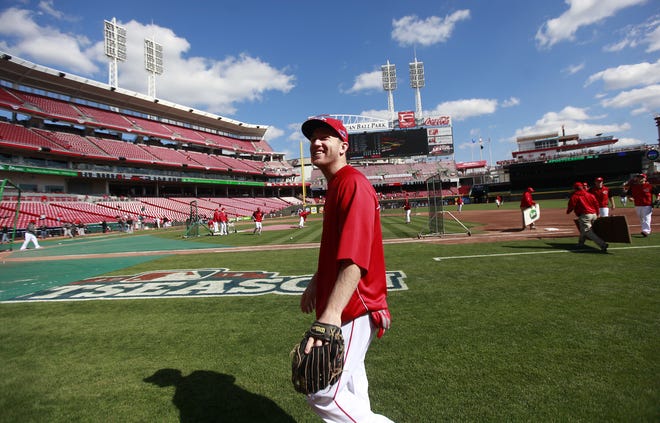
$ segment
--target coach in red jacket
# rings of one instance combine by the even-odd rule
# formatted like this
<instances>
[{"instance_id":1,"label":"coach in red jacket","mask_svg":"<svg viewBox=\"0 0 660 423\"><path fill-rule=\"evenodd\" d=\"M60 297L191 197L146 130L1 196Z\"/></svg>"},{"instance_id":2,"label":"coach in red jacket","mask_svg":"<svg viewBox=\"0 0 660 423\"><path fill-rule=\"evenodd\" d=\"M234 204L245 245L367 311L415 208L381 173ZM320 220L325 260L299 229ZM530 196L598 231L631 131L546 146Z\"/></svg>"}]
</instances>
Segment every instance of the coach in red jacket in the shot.
<instances>
[{"instance_id":1,"label":"coach in red jacket","mask_svg":"<svg viewBox=\"0 0 660 423\"><path fill-rule=\"evenodd\" d=\"M578 243L578 247L583 247L587 238L591 240L597 244L603 252L607 252L608 244L592 231L592 223L598 218L599 208L598 202L594 195L585 190L582 182L576 182L573 187L574 191L568 202L568 206L566 212L567 214L574 212L577 218L580 234Z\"/></svg>"}]
</instances>

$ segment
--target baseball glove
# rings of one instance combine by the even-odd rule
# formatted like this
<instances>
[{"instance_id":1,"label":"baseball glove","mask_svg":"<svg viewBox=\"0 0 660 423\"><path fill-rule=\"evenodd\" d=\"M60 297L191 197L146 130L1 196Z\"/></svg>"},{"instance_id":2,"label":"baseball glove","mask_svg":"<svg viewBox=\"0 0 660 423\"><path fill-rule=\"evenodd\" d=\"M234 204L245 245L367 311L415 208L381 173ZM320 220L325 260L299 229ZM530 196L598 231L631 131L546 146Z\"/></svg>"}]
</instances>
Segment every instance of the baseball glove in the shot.
<instances>
[{"instance_id":1,"label":"baseball glove","mask_svg":"<svg viewBox=\"0 0 660 423\"><path fill-rule=\"evenodd\" d=\"M305 394L313 394L335 383L342 373L344 362L344 341L340 327L315 321L304 335L302 341L294 347L290 354L292 362L292 382L296 391ZM324 341L322 346L313 346L307 355L304 350L310 337Z\"/></svg>"}]
</instances>

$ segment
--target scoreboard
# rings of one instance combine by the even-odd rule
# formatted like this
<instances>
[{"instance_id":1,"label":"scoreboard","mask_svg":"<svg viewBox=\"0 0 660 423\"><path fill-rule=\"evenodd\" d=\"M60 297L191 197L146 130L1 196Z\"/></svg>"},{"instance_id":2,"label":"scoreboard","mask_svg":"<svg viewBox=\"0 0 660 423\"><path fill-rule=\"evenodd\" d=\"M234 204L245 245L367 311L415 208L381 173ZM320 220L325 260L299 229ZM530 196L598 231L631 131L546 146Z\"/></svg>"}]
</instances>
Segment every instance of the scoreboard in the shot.
<instances>
[{"instance_id":1,"label":"scoreboard","mask_svg":"<svg viewBox=\"0 0 660 423\"><path fill-rule=\"evenodd\" d=\"M396 130L373 132L366 132L354 134L349 134L349 142L348 159L402 157L428 154L428 147L427 132L426 128L418 128L420 129Z\"/></svg>"},{"instance_id":2,"label":"scoreboard","mask_svg":"<svg viewBox=\"0 0 660 423\"><path fill-rule=\"evenodd\" d=\"M349 128L349 148L347 156L348 160L419 156L446 156L454 154L453 132L450 116L429 117L418 119L414 119L414 112L399 112L399 128L372 131L355 128Z\"/></svg>"}]
</instances>

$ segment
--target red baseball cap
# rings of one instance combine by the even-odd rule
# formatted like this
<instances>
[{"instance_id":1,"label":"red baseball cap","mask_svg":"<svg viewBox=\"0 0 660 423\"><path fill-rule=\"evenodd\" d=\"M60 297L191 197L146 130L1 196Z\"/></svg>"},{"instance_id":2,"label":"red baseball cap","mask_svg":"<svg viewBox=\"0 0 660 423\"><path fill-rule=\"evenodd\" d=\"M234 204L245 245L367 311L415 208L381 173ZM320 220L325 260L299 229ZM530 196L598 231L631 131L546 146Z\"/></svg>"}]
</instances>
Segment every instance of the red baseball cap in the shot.
<instances>
[{"instance_id":1,"label":"red baseball cap","mask_svg":"<svg viewBox=\"0 0 660 423\"><path fill-rule=\"evenodd\" d=\"M603 180L603 178L602 177L599 177L595 178L595 181L598 182L602 182Z\"/></svg>"},{"instance_id":2,"label":"red baseball cap","mask_svg":"<svg viewBox=\"0 0 660 423\"><path fill-rule=\"evenodd\" d=\"M534 192L534 189L532 187L528 187L527 190L529 192Z\"/></svg>"},{"instance_id":3,"label":"red baseball cap","mask_svg":"<svg viewBox=\"0 0 660 423\"><path fill-rule=\"evenodd\" d=\"M334 131L343 142L348 142L349 140L348 133L342 121L337 119L332 118L325 116L317 116L310 118L304 122L301 128L303 133L307 139L311 139L312 136L315 129L322 126L328 127Z\"/></svg>"},{"instance_id":4,"label":"red baseball cap","mask_svg":"<svg viewBox=\"0 0 660 423\"><path fill-rule=\"evenodd\" d=\"M573 184L573 188L576 190L583 190L584 188L584 186L582 182L576 182Z\"/></svg>"},{"instance_id":5,"label":"red baseball cap","mask_svg":"<svg viewBox=\"0 0 660 423\"><path fill-rule=\"evenodd\" d=\"M643 173L641 173L637 176L644 178L645 180L647 177L647 175Z\"/></svg>"}]
</instances>

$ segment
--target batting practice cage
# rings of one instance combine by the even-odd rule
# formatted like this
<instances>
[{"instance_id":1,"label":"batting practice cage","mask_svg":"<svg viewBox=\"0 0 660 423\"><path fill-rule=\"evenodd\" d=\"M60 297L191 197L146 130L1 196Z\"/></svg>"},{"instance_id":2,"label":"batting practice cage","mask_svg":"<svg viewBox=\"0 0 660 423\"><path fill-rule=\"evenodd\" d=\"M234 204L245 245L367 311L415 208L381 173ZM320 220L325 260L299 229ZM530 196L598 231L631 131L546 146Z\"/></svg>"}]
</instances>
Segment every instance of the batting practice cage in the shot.
<instances>
[{"instance_id":1,"label":"batting practice cage","mask_svg":"<svg viewBox=\"0 0 660 423\"><path fill-rule=\"evenodd\" d=\"M419 237L426 236L440 236L466 234L471 237L471 231L457 218L449 211L445 210L445 207L448 203L448 199L452 199L453 195L446 198L443 192L443 182L440 175L435 175L426 180L428 196L429 212L428 232L423 231L419 233ZM444 181L445 191L451 194L449 181Z\"/></svg>"},{"instance_id":2,"label":"batting practice cage","mask_svg":"<svg viewBox=\"0 0 660 423\"><path fill-rule=\"evenodd\" d=\"M0 182L0 202L4 200L9 205L14 207L13 211L8 208L4 208L0 209L0 234L1 238L0 251L7 249L12 250L17 228L21 202L21 192L20 188L7 179L2 179Z\"/></svg>"},{"instance_id":3,"label":"batting practice cage","mask_svg":"<svg viewBox=\"0 0 660 423\"><path fill-rule=\"evenodd\" d=\"M183 236L184 238L193 237L200 237L200 228L204 229L207 235L212 235L212 232L208 226L203 222L202 217L199 216L198 209L197 201L195 199L189 203L190 205L190 210L188 219L186 221L186 232Z\"/></svg>"}]
</instances>

